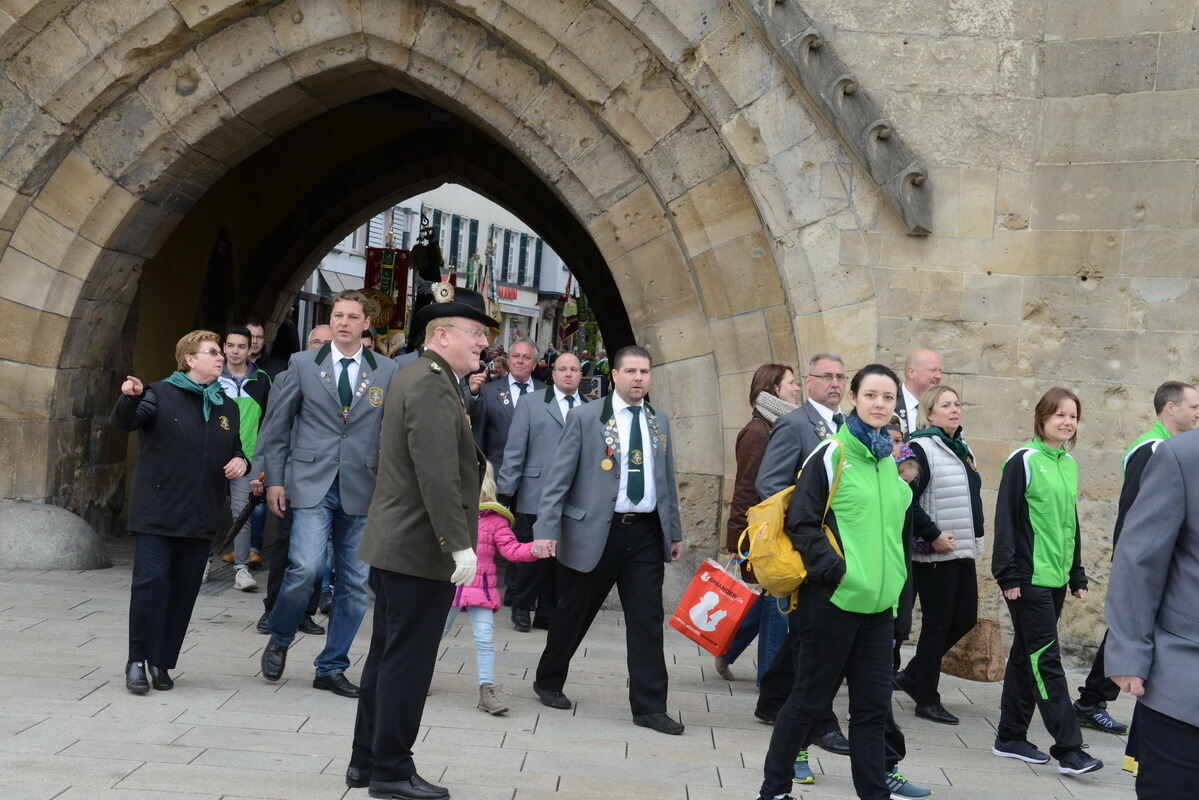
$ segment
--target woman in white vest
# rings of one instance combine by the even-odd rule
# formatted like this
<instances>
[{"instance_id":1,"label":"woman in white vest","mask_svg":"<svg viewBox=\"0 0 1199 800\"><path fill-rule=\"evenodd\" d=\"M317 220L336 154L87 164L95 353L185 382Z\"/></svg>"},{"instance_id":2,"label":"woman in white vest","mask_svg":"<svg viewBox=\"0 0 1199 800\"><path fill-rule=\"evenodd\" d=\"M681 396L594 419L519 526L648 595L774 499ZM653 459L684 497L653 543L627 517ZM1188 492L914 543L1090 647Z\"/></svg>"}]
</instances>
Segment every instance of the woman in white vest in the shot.
<instances>
[{"instance_id":1,"label":"woman in white vest","mask_svg":"<svg viewBox=\"0 0 1199 800\"><path fill-rule=\"evenodd\" d=\"M930 541L916 540L912 558L913 581L921 605L922 625L915 655L893 682L915 700L915 715L942 724L957 725L959 720L942 706L938 689L942 656L976 624L978 595L975 561L980 550L983 525L981 482L973 454L962 437L960 397L956 391L948 386L940 385L929 388L920 399L920 427L908 439L922 472L913 486L914 495L940 534Z\"/></svg>"}]
</instances>

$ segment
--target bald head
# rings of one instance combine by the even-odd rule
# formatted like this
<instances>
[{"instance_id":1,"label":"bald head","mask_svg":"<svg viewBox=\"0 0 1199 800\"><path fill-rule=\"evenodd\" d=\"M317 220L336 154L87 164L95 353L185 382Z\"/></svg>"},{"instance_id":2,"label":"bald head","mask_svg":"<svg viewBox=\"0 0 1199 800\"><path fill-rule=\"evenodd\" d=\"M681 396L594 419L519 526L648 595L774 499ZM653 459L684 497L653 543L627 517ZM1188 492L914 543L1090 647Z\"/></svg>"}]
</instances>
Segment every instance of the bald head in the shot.
<instances>
[{"instance_id":1,"label":"bald head","mask_svg":"<svg viewBox=\"0 0 1199 800\"><path fill-rule=\"evenodd\" d=\"M904 384L910 393L918 398L930 387L940 384L942 373L942 360L940 355L931 349L915 349L908 354L905 364L905 375Z\"/></svg>"},{"instance_id":2,"label":"bald head","mask_svg":"<svg viewBox=\"0 0 1199 800\"><path fill-rule=\"evenodd\" d=\"M307 348L311 350L318 349L325 344L331 341L333 337L333 330L331 326L326 324L314 326L307 339Z\"/></svg>"}]
</instances>

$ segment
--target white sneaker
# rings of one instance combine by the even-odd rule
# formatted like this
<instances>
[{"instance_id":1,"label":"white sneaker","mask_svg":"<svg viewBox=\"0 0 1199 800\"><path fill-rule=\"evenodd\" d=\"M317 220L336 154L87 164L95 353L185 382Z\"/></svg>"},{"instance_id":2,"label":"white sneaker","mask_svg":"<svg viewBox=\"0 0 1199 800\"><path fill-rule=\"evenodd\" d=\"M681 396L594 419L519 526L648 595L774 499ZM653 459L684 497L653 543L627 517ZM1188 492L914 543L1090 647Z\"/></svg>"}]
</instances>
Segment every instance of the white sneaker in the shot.
<instances>
[{"instance_id":1,"label":"white sneaker","mask_svg":"<svg viewBox=\"0 0 1199 800\"><path fill-rule=\"evenodd\" d=\"M247 566L243 565L238 565L235 570L234 587L235 589L249 592L257 590L258 585L255 579L251 574Z\"/></svg>"}]
</instances>

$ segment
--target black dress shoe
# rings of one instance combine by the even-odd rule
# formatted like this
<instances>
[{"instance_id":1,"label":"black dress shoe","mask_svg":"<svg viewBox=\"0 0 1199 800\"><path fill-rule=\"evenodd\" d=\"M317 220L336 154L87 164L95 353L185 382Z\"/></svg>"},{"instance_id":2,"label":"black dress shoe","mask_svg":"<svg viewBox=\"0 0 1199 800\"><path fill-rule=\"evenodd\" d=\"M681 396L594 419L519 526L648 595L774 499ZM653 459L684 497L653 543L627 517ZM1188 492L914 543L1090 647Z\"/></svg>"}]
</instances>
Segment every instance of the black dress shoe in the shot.
<instances>
[{"instance_id":1,"label":"black dress shoe","mask_svg":"<svg viewBox=\"0 0 1199 800\"><path fill-rule=\"evenodd\" d=\"M919 703L919 699L917 695L918 688L915 681L903 671L899 671L893 678L893 687L899 689L908 695L914 702Z\"/></svg>"},{"instance_id":2,"label":"black dress shoe","mask_svg":"<svg viewBox=\"0 0 1199 800\"><path fill-rule=\"evenodd\" d=\"M171 690L174 686L173 680L169 675L167 670L150 665L148 670L151 684L155 690L164 691Z\"/></svg>"},{"instance_id":3,"label":"black dress shoe","mask_svg":"<svg viewBox=\"0 0 1199 800\"><path fill-rule=\"evenodd\" d=\"M318 607L319 614L328 615L331 608L332 596L332 592L322 592L319 598Z\"/></svg>"},{"instance_id":4,"label":"black dress shoe","mask_svg":"<svg viewBox=\"0 0 1199 800\"><path fill-rule=\"evenodd\" d=\"M373 798L382 798L394 800L443 800L450 796L448 790L443 787L434 785L426 781L418 775L414 774L411 778L406 780L387 782L370 782L368 792L369 796Z\"/></svg>"},{"instance_id":5,"label":"black dress shoe","mask_svg":"<svg viewBox=\"0 0 1199 800\"><path fill-rule=\"evenodd\" d=\"M561 691L548 690L540 687L534 681L533 688L543 705L556 709L562 710L566 710L570 709L572 704L568 697L564 695Z\"/></svg>"},{"instance_id":6,"label":"black dress shoe","mask_svg":"<svg viewBox=\"0 0 1199 800\"><path fill-rule=\"evenodd\" d=\"M275 643L273 639L265 647L261 659L261 667L264 678L271 681L278 681L284 672L288 647Z\"/></svg>"},{"instance_id":7,"label":"black dress shoe","mask_svg":"<svg viewBox=\"0 0 1199 800\"><path fill-rule=\"evenodd\" d=\"M850 751L850 746L848 741L842 733L838 730L831 730L817 737L814 741L815 744L828 752L839 755L849 755Z\"/></svg>"},{"instance_id":8,"label":"black dress shoe","mask_svg":"<svg viewBox=\"0 0 1199 800\"><path fill-rule=\"evenodd\" d=\"M370 784L371 769L351 765L347 767L345 778L347 787L352 788L365 788Z\"/></svg>"},{"instance_id":9,"label":"black dress shoe","mask_svg":"<svg viewBox=\"0 0 1199 800\"><path fill-rule=\"evenodd\" d=\"M527 632L531 629L530 612L526 609L519 609L513 608L511 615L512 621L516 630L520 632Z\"/></svg>"},{"instance_id":10,"label":"black dress shoe","mask_svg":"<svg viewBox=\"0 0 1199 800\"><path fill-rule=\"evenodd\" d=\"M634 725L650 728L661 733L672 735L681 735L684 731L684 725L663 713L656 713L645 715L637 715L633 717Z\"/></svg>"},{"instance_id":11,"label":"black dress shoe","mask_svg":"<svg viewBox=\"0 0 1199 800\"><path fill-rule=\"evenodd\" d=\"M928 705L915 707L915 716L923 718L935 722L948 725L955 725L959 724L959 718L949 712L939 703L936 703Z\"/></svg>"},{"instance_id":12,"label":"black dress shoe","mask_svg":"<svg viewBox=\"0 0 1199 800\"><path fill-rule=\"evenodd\" d=\"M330 691L340 696L351 698L357 698L360 692L359 688L347 679L341 672L316 676L313 681L313 688Z\"/></svg>"},{"instance_id":13,"label":"black dress shoe","mask_svg":"<svg viewBox=\"0 0 1199 800\"><path fill-rule=\"evenodd\" d=\"M150 687L146 676L145 663L131 661L127 663L126 672L126 687L128 691L139 694L144 694L148 692Z\"/></svg>"},{"instance_id":14,"label":"black dress shoe","mask_svg":"<svg viewBox=\"0 0 1199 800\"><path fill-rule=\"evenodd\" d=\"M765 712L755 708L753 715L760 721L769 725L774 725L776 720L776 715Z\"/></svg>"},{"instance_id":15,"label":"black dress shoe","mask_svg":"<svg viewBox=\"0 0 1199 800\"><path fill-rule=\"evenodd\" d=\"M326 629L314 621L311 616L305 616L299 625L298 630L306 634L315 635L325 635Z\"/></svg>"},{"instance_id":16,"label":"black dress shoe","mask_svg":"<svg viewBox=\"0 0 1199 800\"><path fill-rule=\"evenodd\" d=\"M546 616L536 615L533 619L531 627L548 631L550 626L550 618Z\"/></svg>"},{"instance_id":17,"label":"black dress shoe","mask_svg":"<svg viewBox=\"0 0 1199 800\"><path fill-rule=\"evenodd\" d=\"M270 633L268 625L268 621L270 616L271 611L264 611L256 624L256 632L263 634L269 634Z\"/></svg>"}]
</instances>

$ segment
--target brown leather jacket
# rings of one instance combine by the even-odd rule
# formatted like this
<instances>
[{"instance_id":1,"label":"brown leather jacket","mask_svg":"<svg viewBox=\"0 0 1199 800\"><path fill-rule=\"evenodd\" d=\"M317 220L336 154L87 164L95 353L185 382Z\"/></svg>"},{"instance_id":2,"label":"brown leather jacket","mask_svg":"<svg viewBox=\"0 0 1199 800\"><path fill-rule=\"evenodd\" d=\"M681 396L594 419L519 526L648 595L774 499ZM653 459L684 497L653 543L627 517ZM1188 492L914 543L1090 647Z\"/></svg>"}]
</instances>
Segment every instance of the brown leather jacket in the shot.
<instances>
[{"instance_id":1,"label":"brown leather jacket","mask_svg":"<svg viewBox=\"0 0 1199 800\"><path fill-rule=\"evenodd\" d=\"M737 468L726 533L726 548L731 552L736 550L740 536L746 525L746 511L761 500L757 494L754 485L770 434L772 425L755 409L750 420L737 436L735 447Z\"/></svg>"}]
</instances>

